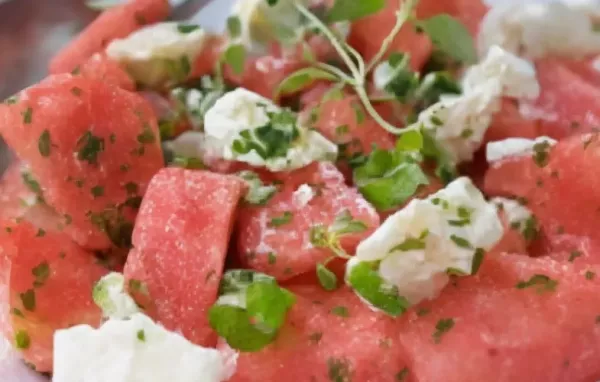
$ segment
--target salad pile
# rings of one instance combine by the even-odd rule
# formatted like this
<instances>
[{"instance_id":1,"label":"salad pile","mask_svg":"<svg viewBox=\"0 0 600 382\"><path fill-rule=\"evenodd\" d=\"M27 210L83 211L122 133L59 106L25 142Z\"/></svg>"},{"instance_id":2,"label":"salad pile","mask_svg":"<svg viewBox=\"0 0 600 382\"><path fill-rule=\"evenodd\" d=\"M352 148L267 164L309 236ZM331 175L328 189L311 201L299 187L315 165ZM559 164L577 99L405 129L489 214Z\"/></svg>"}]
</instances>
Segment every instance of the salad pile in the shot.
<instances>
[{"instance_id":1,"label":"salad pile","mask_svg":"<svg viewBox=\"0 0 600 382\"><path fill-rule=\"evenodd\" d=\"M299 382L454 382L497 381L592 382L600 380L600 179L595 162L600 160L600 31L600 4L591 1L487 5L475 0L238 0L222 34L214 34L197 25L170 21L167 0L134 0L104 9L98 18L50 62L49 77L0 103L0 133L17 157L0 182L0 331L30 367L58 382L274 382L289 379Z\"/></svg>"}]
</instances>

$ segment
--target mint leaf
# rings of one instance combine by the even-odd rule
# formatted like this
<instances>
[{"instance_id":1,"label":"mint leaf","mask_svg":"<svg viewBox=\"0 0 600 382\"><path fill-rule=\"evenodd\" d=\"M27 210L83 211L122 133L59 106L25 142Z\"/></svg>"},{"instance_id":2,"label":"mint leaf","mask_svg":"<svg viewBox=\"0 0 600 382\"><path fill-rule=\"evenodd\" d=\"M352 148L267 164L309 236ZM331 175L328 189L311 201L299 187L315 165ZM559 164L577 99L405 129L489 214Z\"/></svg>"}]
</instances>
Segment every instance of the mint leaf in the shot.
<instances>
[{"instance_id":1,"label":"mint leaf","mask_svg":"<svg viewBox=\"0 0 600 382\"><path fill-rule=\"evenodd\" d=\"M355 169L354 174L355 183L363 196L379 210L387 210L395 208L403 204L416 193L420 186L429 184L429 180L418 163L403 153L375 149L370 154L365 164Z\"/></svg>"},{"instance_id":2,"label":"mint leaf","mask_svg":"<svg viewBox=\"0 0 600 382\"><path fill-rule=\"evenodd\" d=\"M223 275L219 289L219 295L234 294L246 290L248 286L255 282L269 281L274 282L274 278L270 276L257 272L249 270L229 270Z\"/></svg>"},{"instance_id":3,"label":"mint leaf","mask_svg":"<svg viewBox=\"0 0 600 382\"><path fill-rule=\"evenodd\" d=\"M336 216L334 222L330 227L328 231L338 236L341 236L347 234L364 232L368 229L367 225L362 221L353 219L351 213L346 209Z\"/></svg>"},{"instance_id":4,"label":"mint leaf","mask_svg":"<svg viewBox=\"0 0 600 382\"><path fill-rule=\"evenodd\" d=\"M240 37L242 32L242 26L240 18L236 16L230 16L227 20L227 30L229 35L231 39L236 39Z\"/></svg>"},{"instance_id":5,"label":"mint leaf","mask_svg":"<svg viewBox=\"0 0 600 382\"><path fill-rule=\"evenodd\" d=\"M228 47L223 54L223 61L231 67L235 74L241 74L244 72L246 56L246 50L244 46L240 44L233 44Z\"/></svg>"},{"instance_id":6,"label":"mint leaf","mask_svg":"<svg viewBox=\"0 0 600 382\"><path fill-rule=\"evenodd\" d=\"M307 68L301 69L291 74L280 83L276 91L277 96L293 94L311 85L315 81L322 80L336 81L340 79L335 75L323 69L309 67Z\"/></svg>"},{"instance_id":7,"label":"mint leaf","mask_svg":"<svg viewBox=\"0 0 600 382\"><path fill-rule=\"evenodd\" d=\"M337 276L324 265L320 263L318 263L316 269L317 276L320 284L325 290L330 291L337 289L338 283Z\"/></svg>"},{"instance_id":8,"label":"mint leaf","mask_svg":"<svg viewBox=\"0 0 600 382\"><path fill-rule=\"evenodd\" d=\"M384 9L386 5L386 0L336 0L328 15L328 21L332 23L343 21L353 21L370 15L378 12Z\"/></svg>"},{"instance_id":9,"label":"mint leaf","mask_svg":"<svg viewBox=\"0 0 600 382\"><path fill-rule=\"evenodd\" d=\"M537 292L541 294L545 292L554 292L558 284L558 281L552 279L546 275L542 274L535 274L527 281L521 281L515 285L517 289L534 288Z\"/></svg>"},{"instance_id":10,"label":"mint leaf","mask_svg":"<svg viewBox=\"0 0 600 382\"><path fill-rule=\"evenodd\" d=\"M196 25L180 24L178 24L177 27L178 32L184 34L188 34L200 29L200 26Z\"/></svg>"},{"instance_id":11,"label":"mint leaf","mask_svg":"<svg viewBox=\"0 0 600 382\"><path fill-rule=\"evenodd\" d=\"M287 313L295 303L295 298L293 294L286 290L279 287L274 281L260 281L251 284L247 289L246 294L246 310L254 324L266 332L271 331L275 332L284 324Z\"/></svg>"},{"instance_id":12,"label":"mint leaf","mask_svg":"<svg viewBox=\"0 0 600 382\"><path fill-rule=\"evenodd\" d=\"M249 171L243 171L236 174L240 177L245 181L249 188L244 199L247 204L254 205L262 206L268 203L271 198L275 195L277 191L277 187L273 185L265 185L260 178L255 172Z\"/></svg>"},{"instance_id":13,"label":"mint leaf","mask_svg":"<svg viewBox=\"0 0 600 382\"><path fill-rule=\"evenodd\" d=\"M209 309L209 322L211 326L220 336L224 338L231 347L243 352L254 352L260 350L272 342L276 338L276 333L270 332L264 332L257 328L250 322L250 318L246 310L240 307L228 305L215 305Z\"/></svg>"},{"instance_id":14,"label":"mint leaf","mask_svg":"<svg viewBox=\"0 0 600 382\"><path fill-rule=\"evenodd\" d=\"M418 131L409 131L404 133L400 136L396 142L396 150L401 151L420 151L423 147L423 138L422 134Z\"/></svg>"},{"instance_id":15,"label":"mint leaf","mask_svg":"<svg viewBox=\"0 0 600 382\"><path fill-rule=\"evenodd\" d=\"M397 288L386 283L379 275L375 269L379 262L362 262L357 264L351 269L347 279L348 283L356 292L360 296L371 304L376 308L381 310L389 315L396 317L404 313L409 306L409 302L403 297L399 295Z\"/></svg>"},{"instance_id":16,"label":"mint leaf","mask_svg":"<svg viewBox=\"0 0 600 382\"><path fill-rule=\"evenodd\" d=\"M439 50L460 61L467 64L474 64L477 60L477 54L473 40L467 28L460 22L454 18L446 14L437 15L425 20L419 21L417 24L430 38L434 44Z\"/></svg>"}]
</instances>

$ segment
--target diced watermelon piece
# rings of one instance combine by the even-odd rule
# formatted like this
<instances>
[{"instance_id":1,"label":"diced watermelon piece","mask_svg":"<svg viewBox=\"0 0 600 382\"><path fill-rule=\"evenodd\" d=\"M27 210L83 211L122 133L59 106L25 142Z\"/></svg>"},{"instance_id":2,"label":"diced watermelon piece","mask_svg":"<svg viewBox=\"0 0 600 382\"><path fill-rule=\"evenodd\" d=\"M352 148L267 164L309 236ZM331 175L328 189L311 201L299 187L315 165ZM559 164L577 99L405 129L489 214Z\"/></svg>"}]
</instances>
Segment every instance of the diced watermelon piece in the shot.
<instances>
[{"instance_id":1,"label":"diced watermelon piece","mask_svg":"<svg viewBox=\"0 0 600 382\"><path fill-rule=\"evenodd\" d=\"M82 64L79 71L82 76L89 79L102 81L129 91L134 91L136 88L135 84L133 80L126 71L121 68L117 62L113 61L105 55L97 52Z\"/></svg>"},{"instance_id":2,"label":"diced watermelon piece","mask_svg":"<svg viewBox=\"0 0 600 382\"><path fill-rule=\"evenodd\" d=\"M146 25L162 21L168 17L170 10L169 2L165 0L131 0L124 4L115 6L105 11L96 19L81 33L57 54L51 61L49 67L49 73L56 74L70 72L82 64L95 53L100 52L113 40L126 37L130 34Z\"/></svg>"},{"instance_id":3,"label":"diced watermelon piece","mask_svg":"<svg viewBox=\"0 0 600 382\"><path fill-rule=\"evenodd\" d=\"M446 10L446 12L453 16L465 25L470 32L472 37L476 37L478 34L480 25L482 21L489 9L485 2L481 0L446 0L440 3L448 3L451 8ZM434 2L437 0L429 0Z\"/></svg>"},{"instance_id":4,"label":"diced watermelon piece","mask_svg":"<svg viewBox=\"0 0 600 382\"><path fill-rule=\"evenodd\" d=\"M291 74L307 65L300 60L293 57L288 58L284 57L283 58L272 56L263 56L246 60L243 75L235 74L230 67L226 67L225 74L226 79L233 84L247 89L270 99L273 99L276 91L281 82Z\"/></svg>"},{"instance_id":5,"label":"diced watermelon piece","mask_svg":"<svg viewBox=\"0 0 600 382\"><path fill-rule=\"evenodd\" d=\"M499 211L499 215L504 229L504 233L501 239L494 247L492 251L496 253L504 253L523 254L528 253L528 248L529 244L520 230L512 227L510 222L504 211Z\"/></svg>"},{"instance_id":6,"label":"diced watermelon piece","mask_svg":"<svg viewBox=\"0 0 600 382\"><path fill-rule=\"evenodd\" d=\"M22 349L24 359L34 365L38 371L45 372L51 371L52 365L53 334L57 330L80 324L97 326L101 323L102 313L92 300L92 290L94 283L107 273L106 269L99 265L94 257L74 244L67 235L57 232L45 232L28 223L13 224L4 222L0 236L0 284L9 291L5 296L6 301L0 301L0 306L10 311L6 325L0 326L4 335L14 343L18 340L24 346L28 340L29 344Z\"/></svg>"},{"instance_id":7,"label":"diced watermelon piece","mask_svg":"<svg viewBox=\"0 0 600 382\"><path fill-rule=\"evenodd\" d=\"M328 228L338 216L345 212L350 214L354 220L362 221L368 227L365 231L341 236L341 245L349 254L353 254L359 242L373 232L379 225L379 217L374 209L356 190L345 185L343 175L330 163L321 162L281 176L282 186L265 206L245 206L241 208L238 220L237 252L241 263L245 266L271 275L280 280L285 280L304 273L314 271L317 263L325 260L333 254L329 249L316 248L311 244L309 234L312 226L321 224ZM312 188L314 195L309 201L302 201L293 195L301 185L308 185ZM276 223L278 219L283 221Z\"/></svg>"},{"instance_id":8,"label":"diced watermelon piece","mask_svg":"<svg viewBox=\"0 0 600 382\"><path fill-rule=\"evenodd\" d=\"M202 51L196 58L192 64L192 70L190 76L192 78L198 78L213 73L220 58L227 41L220 36L214 35L208 35L207 39L204 43Z\"/></svg>"},{"instance_id":9,"label":"diced watermelon piece","mask_svg":"<svg viewBox=\"0 0 600 382\"><path fill-rule=\"evenodd\" d=\"M541 135L538 118L533 118L529 119L524 117L519 110L519 105L505 98L502 103L501 111L494 115L492 123L486 132L484 142L499 141L509 138L518 137L534 139Z\"/></svg>"},{"instance_id":10,"label":"diced watermelon piece","mask_svg":"<svg viewBox=\"0 0 600 382\"><path fill-rule=\"evenodd\" d=\"M28 221L38 227L48 231L61 229L61 217L51 208L43 202L33 189L36 189L36 180L31 177L26 166L16 161L7 169L0 180L0 220L6 220L23 219ZM26 178L29 183L24 182Z\"/></svg>"},{"instance_id":11,"label":"diced watermelon piece","mask_svg":"<svg viewBox=\"0 0 600 382\"><path fill-rule=\"evenodd\" d=\"M547 164L541 168L530 156L514 158L495 163L490 167L485 179L485 190L489 195L515 197L521 198L537 218L543 231L545 240L550 244L563 234L579 237L588 237L595 242L600 240L597 228L600 223L599 205L600 195L600 178L596 177L600 146L597 134L586 134L561 141L549 151ZM594 253L596 263L600 263L599 253ZM552 250L551 245L545 249Z\"/></svg>"},{"instance_id":12,"label":"diced watermelon piece","mask_svg":"<svg viewBox=\"0 0 600 382\"><path fill-rule=\"evenodd\" d=\"M179 331L189 340L202 346L215 346L216 336L208 324L207 311L216 300L230 237L230 233L238 203L245 188L244 182L235 177L200 171L193 171L175 168L161 170L153 179L142 204L133 235L134 250L130 253L125 270L130 288L137 284L152 302L155 313L153 317L168 329ZM139 302L144 305L144 300Z\"/></svg>"},{"instance_id":13,"label":"diced watermelon piece","mask_svg":"<svg viewBox=\"0 0 600 382\"><path fill-rule=\"evenodd\" d=\"M560 60L548 58L536 62L537 77L541 87L540 97L535 102L533 106L537 110L536 114L541 115L541 134L558 139L595 130L600 127L600 88L591 83L572 71Z\"/></svg>"},{"instance_id":14,"label":"diced watermelon piece","mask_svg":"<svg viewBox=\"0 0 600 382\"><path fill-rule=\"evenodd\" d=\"M303 114L303 118L312 122L312 126L332 142L342 146L341 156L350 157L354 154L367 154L371 152L374 145L382 149L391 149L395 146L396 137L387 131L366 112L362 104L356 96L348 95L341 99L320 100L305 107ZM389 115L388 110L379 109L386 119ZM318 87L315 92L319 91Z\"/></svg>"},{"instance_id":15,"label":"diced watermelon piece","mask_svg":"<svg viewBox=\"0 0 600 382\"><path fill-rule=\"evenodd\" d=\"M597 57L589 57L591 58L577 59L565 59L561 61L570 70L582 77L586 81L599 88L600 84L600 72L599 68L600 62Z\"/></svg>"},{"instance_id":16,"label":"diced watermelon piece","mask_svg":"<svg viewBox=\"0 0 600 382\"><path fill-rule=\"evenodd\" d=\"M25 90L19 94L17 103L10 105L0 105L0 132L5 140L21 159L28 163L32 173L39 182L46 200L65 219L65 230L82 246L92 249L105 249L113 245L126 246L129 241L132 224L135 215L131 207L136 207L150 179L164 165L155 115L148 103L138 95L101 82L66 74L50 77L39 84Z\"/></svg>"},{"instance_id":17,"label":"diced watermelon piece","mask_svg":"<svg viewBox=\"0 0 600 382\"><path fill-rule=\"evenodd\" d=\"M393 319L369 309L352 291L345 287L333 292L326 292L317 286L297 286L288 288L297 295L297 302L288 314L286 322L275 343L256 353L240 353L237 362L237 370L229 382L274 381L282 381L291 378L295 381L313 381L317 382L340 381L369 381L386 382L409 381L409 379L399 379L405 367ZM218 347L227 353L234 352L224 343Z\"/></svg>"},{"instance_id":18,"label":"diced watermelon piece","mask_svg":"<svg viewBox=\"0 0 600 382\"><path fill-rule=\"evenodd\" d=\"M352 24L349 39L349 44L355 48L363 57L368 62L375 56L380 49L384 40L390 33L396 22L396 13L400 6L400 0L387 0L387 5L385 9L375 14L359 19ZM428 37L424 34L419 34L415 29L414 25L410 24L405 25L393 41L386 55L395 52L405 52L410 54L411 58L411 67L418 71L425 63L429 57L432 51L432 44ZM436 12L441 7L434 1L421 1L419 6L418 13L424 15ZM427 7L435 7L433 12Z\"/></svg>"},{"instance_id":19,"label":"diced watermelon piece","mask_svg":"<svg viewBox=\"0 0 600 382\"><path fill-rule=\"evenodd\" d=\"M478 276L457 278L454 285L448 286L437 299L419 306L402 318L399 327L399 340L409 358L410 373L420 382L439 381L442 375L445 382L498 381L596 381L600 376L600 326L598 322L598 307L600 303L600 278L585 276L588 270L546 259L535 259L518 255L487 255ZM517 283L530 281L536 274L543 285L517 288ZM543 284L544 277L550 278L549 284ZM553 280L558 283L552 287Z\"/></svg>"}]
</instances>

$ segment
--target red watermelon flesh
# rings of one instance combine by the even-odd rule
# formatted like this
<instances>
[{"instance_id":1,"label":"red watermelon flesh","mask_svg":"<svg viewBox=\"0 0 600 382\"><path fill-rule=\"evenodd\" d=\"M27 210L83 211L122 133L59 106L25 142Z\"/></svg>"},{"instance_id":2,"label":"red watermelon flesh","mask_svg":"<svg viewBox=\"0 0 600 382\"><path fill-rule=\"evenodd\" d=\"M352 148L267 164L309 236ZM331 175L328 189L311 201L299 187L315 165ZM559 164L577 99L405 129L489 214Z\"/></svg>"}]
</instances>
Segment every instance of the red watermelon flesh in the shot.
<instances>
[{"instance_id":1,"label":"red watermelon flesh","mask_svg":"<svg viewBox=\"0 0 600 382\"><path fill-rule=\"evenodd\" d=\"M49 73L54 74L70 72L83 63L92 55L103 50L112 41L119 38L124 38L146 25L162 21L168 17L170 10L169 2L165 0L132 0L124 4L115 6L105 11L97 18L81 33L57 54L51 61L49 67Z\"/></svg>"},{"instance_id":2,"label":"red watermelon flesh","mask_svg":"<svg viewBox=\"0 0 600 382\"><path fill-rule=\"evenodd\" d=\"M130 91L134 91L136 87L133 80L126 71L121 68L117 62L113 61L104 54L99 53L95 54L82 64L79 70L80 74L84 77L93 80L98 80Z\"/></svg>"},{"instance_id":3,"label":"red watermelon flesh","mask_svg":"<svg viewBox=\"0 0 600 382\"><path fill-rule=\"evenodd\" d=\"M235 177L200 171L193 171L175 168L161 170L153 179L142 204L133 235L133 242L135 250L131 252L127 261L125 274L141 282L156 310L154 318L168 329L181 332L188 340L203 346L215 346L216 336L208 324L207 311L215 302L229 242L230 232L237 206L245 187L243 182Z\"/></svg>"},{"instance_id":4,"label":"red watermelon flesh","mask_svg":"<svg viewBox=\"0 0 600 382\"><path fill-rule=\"evenodd\" d=\"M597 134L586 134L561 141L550 150L547 164L541 168L530 156L509 159L495 163L490 168L486 175L484 189L491 196L515 196L523 199L537 218L543 230L545 239L551 244L554 236L565 234L580 237L588 237L595 242L600 239L597 228L600 223L599 205L600 195L600 178L596 179L597 169L596 161L600 160L600 145ZM600 258L595 252L596 262L600 262Z\"/></svg>"},{"instance_id":5,"label":"red watermelon flesh","mask_svg":"<svg viewBox=\"0 0 600 382\"><path fill-rule=\"evenodd\" d=\"M296 294L297 302L288 315L285 325L275 343L256 353L240 353L237 362L237 371L229 382L282 381L290 378L295 381L329 382L334 381L387 382L399 381L398 377L404 368L403 355L399 343L394 320L380 313L373 312L349 289L344 287L333 292L325 292L318 286L293 286L289 289ZM226 352L234 352L224 343L218 347Z\"/></svg>"},{"instance_id":6,"label":"red watermelon flesh","mask_svg":"<svg viewBox=\"0 0 600 382\"><path fill-rule=\"evenodd\" d=\"M565 59L561 61L570 70L582 77L586 81L599 88L600 84L600 70L598 69L600 66L600 62L597 57L588 57L590 58L578 59Z\"/></svg>"},{"instance_id":7,"label":"red watermelon flesh","mask_svg":"<svg viewBox=\"0 0 600 382\"><path fill-rule=\"evenodd\" d=\"M599 269L588 270L552 260L515 255L488 255L477 277L458 278L454 285L448 285L439 298L429 303L423 304L403 317L399 325L401 346L405 347L411 372L419 382L438 382L442 375L445 382L517 381L550 381L554 382L573 381L596 381L600 376L600 327L598 320L600 297L600 286L598 276L591 280L585 274ZM553 290L539 291L540 285L521 289L515 287L519 282L528 281L535 275L545 276L558 283ZM435 328L443 320L453 320L454 327L440 331Z\"/></svg>"},{"instance_id":8,"label":"red watermelon flesh","mask_svg":"<svg viewBox=\"0 0 600 382\"><path fill-rule=\"evenodd\" d=\"M374 209L356 190L345 185L343 176L332 164L323 162L280 176L283 184L273 198L264 206L243 206L240 211L238 221L237 245L239 260L244 266L269 274L280 280L285 280L304 273L315 271L316 264L332 256L333 252L328 249L314 247L309 240L311 227L321 224L328 228L337 217L347 211L354 219L362 222L369 228L362 232L342 236L340 242L347 253L353 254L359 242L368 236L379 226L379 217ZM315 196L304 205L293 194L301 185L310 185ZM287 215L287 220L280 223L274 223Z\"/></svg>"},{"instance_id":9,"label":"red watermelon flesh","mask_svg":"<svg viewBox=\"0 0 600 382\"><path fill-rule=\"evenodd\" d=\"M94 257L74 244L67 235L57 232L44 232L28 223L13 224L4 222L0 239L0 268L2 287L8 291L1 305L10 311L7 322L0 327L4 335L14 343L16 334L20 332L27 334L31 343L23 352L24 359L34 365L38 371L46 372L51 371L52 365L53 333L57 330L81 324L96 326L101 323L102 313L92 300L92 286L108 271L99 265Z\"/></svg>"},{"instance_id":10,"label":"red watermelon flesh","mask_svg":"<svg viewBox=\"0 0 600 382\"><path fill-rule=\"evenodd\" d=\"M134 217L128 206L135 207L145 190L150 178L164 165L155 115L148 103L138 95L101 82L66 74L50 77L37 85L20 92L18 103L10 105L0 105L0 130L5 140L21 159L28 163L32 173L39 182L47 202L61 215L65 216L66 231L81 245L90 249L107 249L113 244L124 245L129 240L130 228Z\"/></svg>"},{"instance_id":11,"label":"red watermelon flesh","mask_svg":"<svg viewBox=\"0 0 600 382\"><path fill-rule=\"evenodd\" d=\"M534 139L541 135L538 118L525 118L519 110L518 104L505 98L502 103L501 111L494 115L492 122L485 135L484 141L487 142L504 140L508 138L519 137L523 138Z\"/></svg>"},{"instance_id":12,"label":"red watermelon flesh","mask_svg":"<svg viewBox=\"0 0 600 382\"><path fill-rule=\"evenodd\" d=\"M600 88L572 71L561 60L549 58L536 62L537 76L541 89L540 96L533 105L537 115L544 116L540 119L541 127L541 134L558 139L572 135L592 131L600 127Z\"/></svg>"},{"instance_id":13,"label":"red watermelon flesh","mask_svg":"<svg viewBox=\"0 0 600 382\"><path fill-rule=\"evenodd\" d=\"M384 40L390 33L396 22L396 12L399 8L400 4L400 0L387 0L387 5L385 9L375 14L360 19L352 23L349 39L349 44L353 47L362 55L366 62L372 60L380 49ZM426 35L417 33L413 25L407 24L402 29L390 46L386 56L393 52L405 52L410 54L411 58L411 65L413 69L418 71L422 67L429 57L432 50L432 43ZM435 3L440 3L432 0L430 1L421 1L419 7L418 14L425 15L435 14L442 7ZM434 7L430 9L427 7Z\"/></svg>"}]
</instances>

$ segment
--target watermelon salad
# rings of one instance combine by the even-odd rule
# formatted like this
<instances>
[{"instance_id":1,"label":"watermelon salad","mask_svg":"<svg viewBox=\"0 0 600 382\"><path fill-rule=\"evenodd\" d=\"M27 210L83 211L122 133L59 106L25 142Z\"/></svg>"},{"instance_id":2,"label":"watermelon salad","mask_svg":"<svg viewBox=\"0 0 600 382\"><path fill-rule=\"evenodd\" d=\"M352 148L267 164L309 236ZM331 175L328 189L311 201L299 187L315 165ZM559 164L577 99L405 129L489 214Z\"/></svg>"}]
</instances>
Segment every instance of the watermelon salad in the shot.
<instances>
[{"instance_id":1,"label":"watermelon salad","mask_svg":"<svg viewBox=\"0 0 600 382\"><path fill-rule=\"evenodd\" d=\"M169 21L170 6L167 0L132 0L109 7L50 62L48 77L0 103L0 134L16 156L0 180L0 332L30 368L59 382L274 382L288 380L300 382L595 382L600 381L600 180L600 64L600 4L591 1L499 2L491 8L477 0L237 0L222 34L209 32L200 25Z\"/></svg>"}]
</instances>

